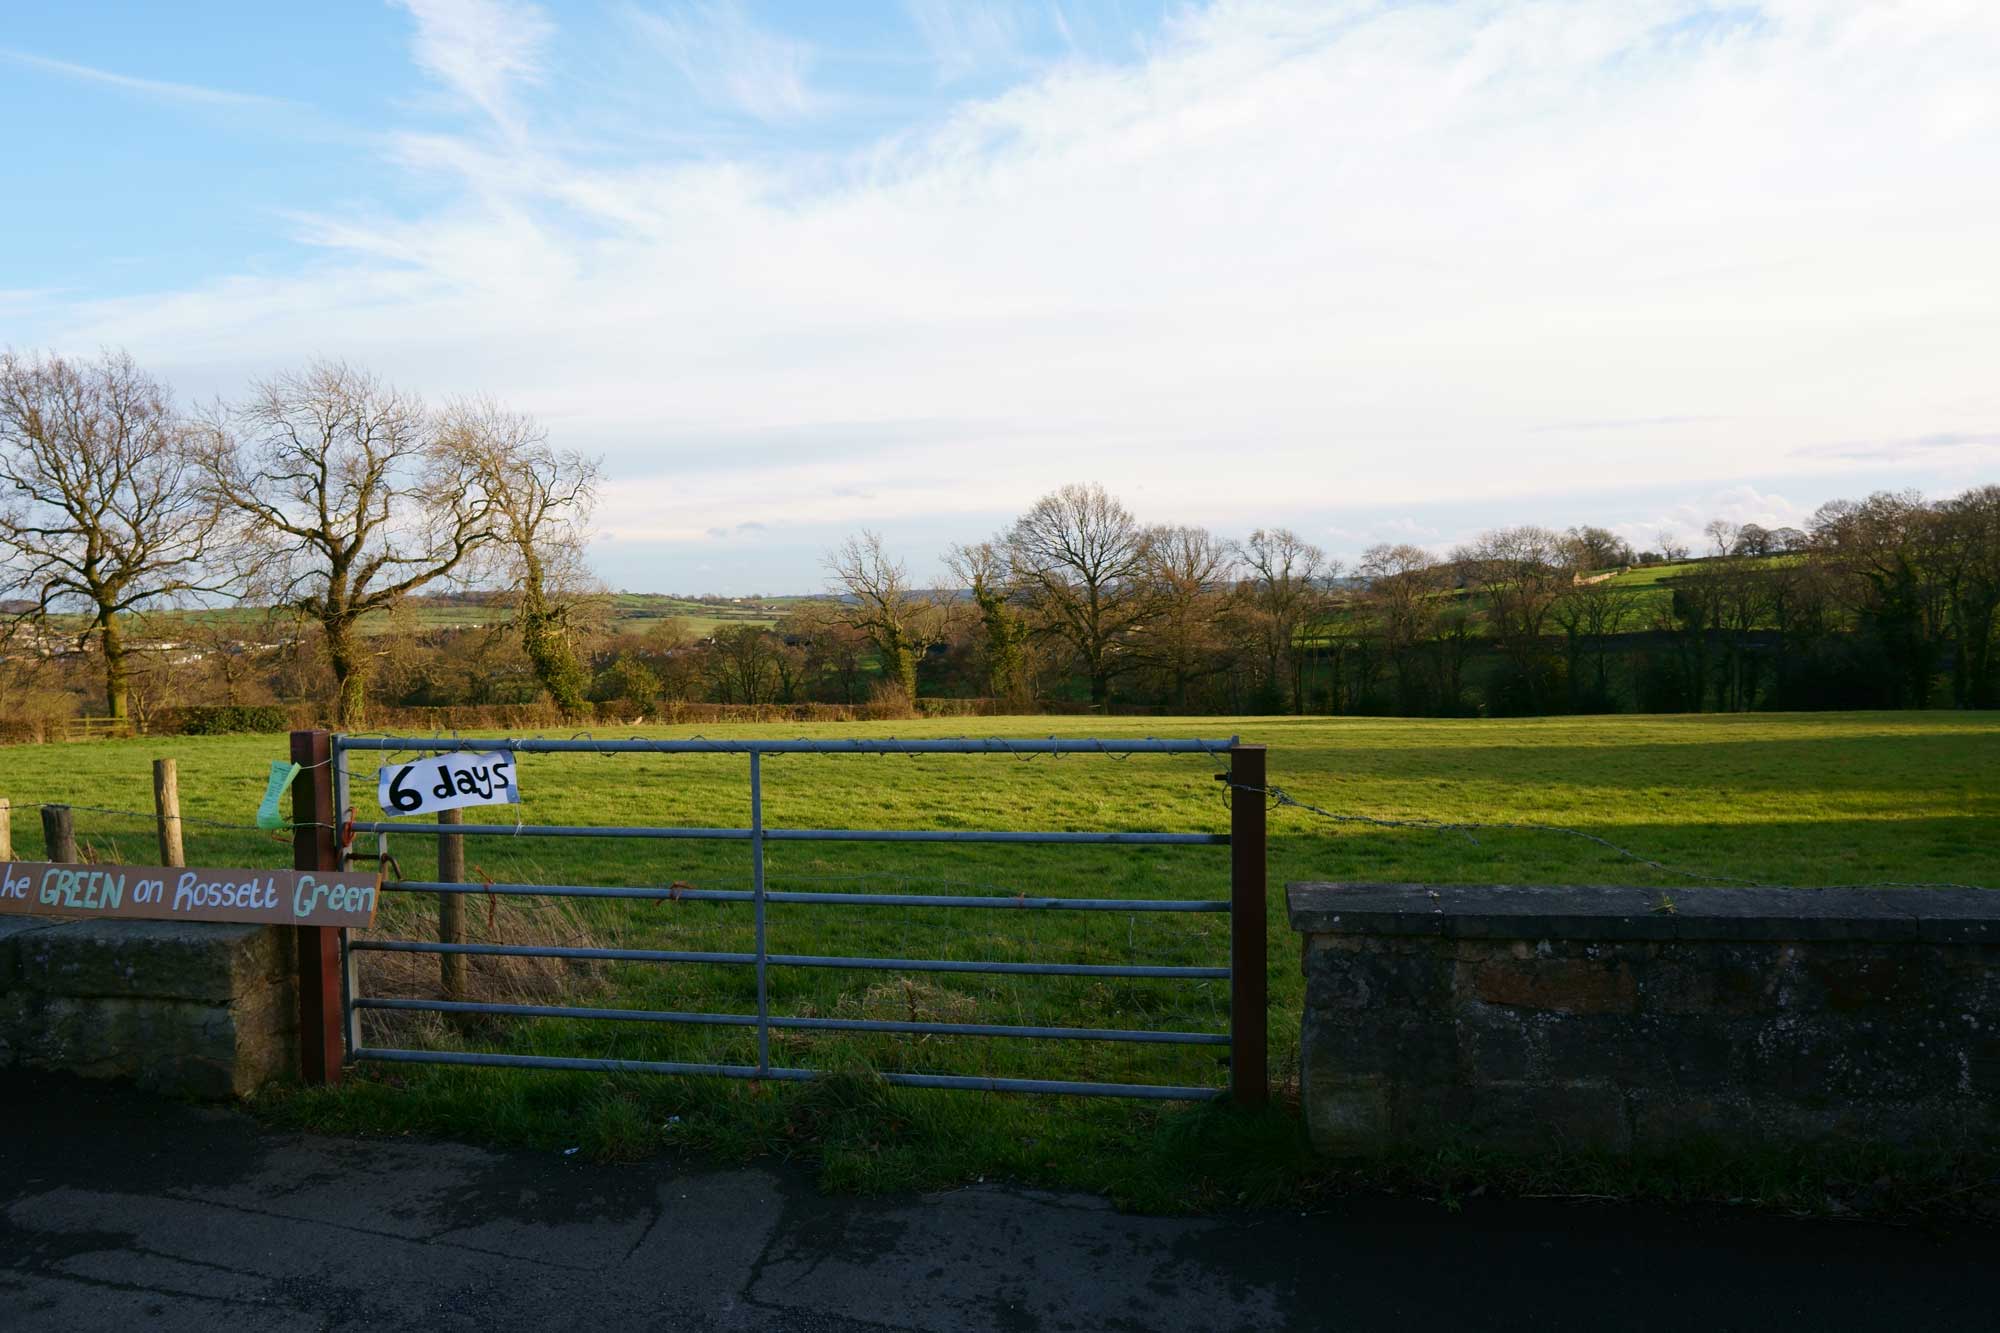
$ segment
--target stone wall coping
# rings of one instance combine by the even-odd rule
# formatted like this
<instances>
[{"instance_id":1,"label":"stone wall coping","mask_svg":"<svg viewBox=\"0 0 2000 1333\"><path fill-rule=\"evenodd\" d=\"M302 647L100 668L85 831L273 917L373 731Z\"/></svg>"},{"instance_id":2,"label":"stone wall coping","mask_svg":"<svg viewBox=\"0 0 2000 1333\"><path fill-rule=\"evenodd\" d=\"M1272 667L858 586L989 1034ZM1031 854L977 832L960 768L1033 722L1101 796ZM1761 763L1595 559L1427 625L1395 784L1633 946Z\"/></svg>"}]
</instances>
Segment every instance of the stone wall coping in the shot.
<instances>
[{"instance_id":1,"label":"stone wall coping","mask_svg":"<svg viewBox=\"0 0 2000 1333\"><path fill-rule=\"evenodd\" d=\"M228 1004L242 987L289 972L292 965L288 928L259 924L159 921L123 918L8 917L0 928L0 989L18 988L50 995L81 997L141 997Z\"/></svg>"},{"instance_id":2,"label":"stone wall coping","mask_svg":"<svg viewBox=\"0 0 2000 1333\"><path fill-rule=\"evenodd\" d=\"M1287 884L1287 903L1292 929L1307 934L1430 936L1454 938L1653 940L1925 940L1944 943L2000 943L2000 892L1979 889L1683 887L1452 885L1362 882L1299 882Z\"/></svg>"}]
</instances>

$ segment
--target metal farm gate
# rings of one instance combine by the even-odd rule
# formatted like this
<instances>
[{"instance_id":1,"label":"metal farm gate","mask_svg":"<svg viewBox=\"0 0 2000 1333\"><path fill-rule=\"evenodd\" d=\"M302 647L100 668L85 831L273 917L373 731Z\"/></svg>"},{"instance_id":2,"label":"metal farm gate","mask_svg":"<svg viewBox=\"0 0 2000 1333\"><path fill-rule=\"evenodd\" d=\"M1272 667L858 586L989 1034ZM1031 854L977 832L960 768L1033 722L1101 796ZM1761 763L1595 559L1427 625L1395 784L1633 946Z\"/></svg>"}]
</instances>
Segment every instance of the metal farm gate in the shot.
<instances>
[{"instance_id":1,"label":"metal farm gate","mask_svg":"<svg viewBox=\"0 0 2000 1333\"><path fill-rule=\"evenodd\" d=\"M748 890L384 879L384 892L750 903L754 912L754 950L721 952L348 938L345 930L300 927L302 1065L307 1081L336 1082L347 1062L401 1062L638 1072L794 1081L814 1079L821 1071L771 1063L770 1032L786 1029L1151 1043L1227 1047L1228 1088L891 1072L880 1077L901 1086L1168 1099L1230 1098L1241 1106L1260 1106L1267 1097L1265 750L1234 740L953 739L949 740L514 740L340 735L311 730L292 734L292 758L303 769L295 786L295 865L302 869L344 869L355 858L353 835L717 840L748 843L752 882ZM771 828L764 821L762 758L797 753L829 755L1205 755L1227 760L1229 832ZM503 750L524 754L738 755L746 757L750 824L744 828L449 823L355 819L346 757L359 751L436 752ZM771 842L1064 844L1231 847L1228 896L1198 899L1044 897L766 891L766 850ZM1225 966L1153 966L836 956L774 952L767 947L766 906L808 903L827 910L970 908L1006 911L1229 914L1229 956ZM981 973L1228 981L1229 1033L1215 1033L783 1016L770 1013L768 973L771 968L848 968L903 973ZM366 950L754 967L755 1013L691 1012L380 998L359 993L355 955ZM366 1046L362 1041L361 1013L396 1009L541 1018L725 1025L756 1030L755 1065L607 1059Z\"/></svg>"}]
</instances>

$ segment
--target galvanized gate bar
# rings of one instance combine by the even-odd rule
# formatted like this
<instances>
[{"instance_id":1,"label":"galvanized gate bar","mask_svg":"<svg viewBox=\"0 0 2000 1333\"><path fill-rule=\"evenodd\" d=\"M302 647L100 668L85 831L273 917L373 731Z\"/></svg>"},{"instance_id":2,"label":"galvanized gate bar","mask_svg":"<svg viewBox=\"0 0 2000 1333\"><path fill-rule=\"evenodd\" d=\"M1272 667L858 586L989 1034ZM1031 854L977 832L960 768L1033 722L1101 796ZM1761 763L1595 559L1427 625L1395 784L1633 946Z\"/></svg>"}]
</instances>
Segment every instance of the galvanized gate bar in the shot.
<instances>
[{"instance_id":1,"label":"galvanized gate bar","mask_svg":"<svg viewBox=\"0 0 2000 1333\"><path fill-rule=\"evenodd\" d=\"M687 1075L696 1074L805 1083L826 1076L825 1071L780 1067L761 1073L753 1066L591 1058L535 1056L461 1051L422 1051L363 1047L354 1052L355 1059L596 1072L633 1072ZM1204 1101L1221 1099L1227 1092L1214 1088L881 1072L872 1076L891 1086L985 1091L1121 1097L1138 1099Z\"/></svg>"},{"instance_id":2,"label":"galvanized gate bar","mask_svg":"<svg viewBox=\"0 0 2000 1333\"><path fill-rule=\"evenodd\" d=\"M791 740L624 739L618 740L519 738L337 736L333 740L342 750L411 753L506 750L531 753L784 754L788 753L889 755L987 753L1067 755L1076 754L1220 754L1238 744L1236 739L1174 739L1152 738L1123 740L1006 738Z\"/></svg>"},{"instance_id":3,"label":"galvanized gate bar","mask_svg":"<svg viewBox=\"0 0 2000 1333\"><path fill-rule=\"evenodd\" d=\"M522 836L713 840L749 841L752 831L746 828L703 828L660 826L623 827L619 826L568 826L512 824L488 825L462 824L443 829L432 823L409 821L373 821L357 820L349 826L354 833L403 833L430 836Z\"/></svg>"},{"instance_id":4,"label":"galvanized gate bar","mask_svg":"<svg viewBox=\"0 0 2000 1333\"><path fill-rule=\"evenodd\" d=\"M1109 965L875 958L805 955L644 950L572 946L513 945L389 940L355 940L350 947L357 951L533 957L744 965L766 965L873 970L894 970L996 974L1092 976L1137 978L1228 979L1229 968L1177 966Z\"/></svg>"},{"instance_id":5,"label":"galvanized gate bar","mask_svg":"<svg viewBox=\"0 0 2000 1333\"><path fill-rule=\"evenodd\" d=\"M943 830L765 829L761 836L768 841L1095 844L1126 845L1228 845L1228 835L1157 832L1040 832ZM750 841L757 835L754 829L713 828L531 825L456 825L442 828L434 823L394 821L355 821L350 828L356 833L406 833L430 836L537 836Z\"/></svg>"},{"instance_id":6,"label":"galvanized gate bar","mask_svg":"<svg viewBox=\"0 0 2000 1333\"><path fill-rule=\"evenodd\" d=\"M1159 899L1095 899L992 895L933 895L795 891L766 891L766 903L910 907L947 907L1100 911L1224 913L1232 910L1229 900ZM385 881L383 891L434 894L540 896L703 902L753 902L756 896L752 890L713 890L664 887L590 886L557 886L519 883L467 884L456 881Z\"/></svg>"},{"instance_id":7,"label":"galvanized gate bar","mask_svg":"<svg viewBox=\"0 0 2000 1333\"><path fill-rule=\"evenodd\" d=\"M755 953L673 951L574 946L552 946L357 939L349 947L355 951L531 957L617 961L700 963L747 965L758 961Z\"/></svg>"},{"instance_id":8,"label":"galvanized gate bar","mask_svg":"<svg viewBox=\"0 0 2000 1333\"><path fill-rule=\"evenodd\" d=\"M775 1016L767 1018L769 1027L803 1030L854 1031L927 1035L1009 1037L1194 1045L1228 1045L1228 1034L1141 1029L1089 1029L1054 1026L981 1024ZM361 998L354 1002L358 1008L396 1011L480 1014L486 1015L754 1027L760 1022L757 1016L680 1011L661 1011L506 1003L387 998L381 999Z\"/></svg>"},{"instance_id":9,"label":"galvanized gate bar","mask_svg":"<svg viewBox=\"0 0 2000 1333\"><path fill-rule=\"evenodd\" d=\"M695 1011L669 1011L541 1005L510 1003L392 998L362 998L355 1001L356 1008L373 1010L481 1014L501 1016L539 1017L721 1026L756 1027L757 1016Z\"/></svg>"}]
</instances>

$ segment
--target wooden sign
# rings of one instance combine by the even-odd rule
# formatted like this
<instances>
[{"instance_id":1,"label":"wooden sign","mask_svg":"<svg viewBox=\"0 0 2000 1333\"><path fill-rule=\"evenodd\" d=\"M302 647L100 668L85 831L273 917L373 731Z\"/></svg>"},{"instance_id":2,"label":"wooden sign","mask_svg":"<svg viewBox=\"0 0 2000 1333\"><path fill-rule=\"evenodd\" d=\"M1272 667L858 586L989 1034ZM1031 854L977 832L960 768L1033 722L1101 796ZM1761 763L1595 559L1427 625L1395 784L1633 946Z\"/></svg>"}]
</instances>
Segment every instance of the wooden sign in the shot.
<instances>
[{"instance_id":1,"label":"wooden sign","mask_svg":"<svg viewBox=\"0 0 2000 1333\"><path fill-rule=\"evenodd\" d=\"M411 815L479 805L520 803L513 752L501 750L489 752L450 752L403 764L384 764L378 772L378 802L384 812L394 815Z\"/></svg>"},{"instance_id":2,"label":"wooden sign","mask_svg":"<svg viewBox=\"0 0 2000 1333\"><path fill-rule=\"evenodd\" d=\"M366 928L372 923L382 883L380 875L295 870L186 868L23 862L0 863L0 914L149 919Z\"/></svg>"}]
</instances>

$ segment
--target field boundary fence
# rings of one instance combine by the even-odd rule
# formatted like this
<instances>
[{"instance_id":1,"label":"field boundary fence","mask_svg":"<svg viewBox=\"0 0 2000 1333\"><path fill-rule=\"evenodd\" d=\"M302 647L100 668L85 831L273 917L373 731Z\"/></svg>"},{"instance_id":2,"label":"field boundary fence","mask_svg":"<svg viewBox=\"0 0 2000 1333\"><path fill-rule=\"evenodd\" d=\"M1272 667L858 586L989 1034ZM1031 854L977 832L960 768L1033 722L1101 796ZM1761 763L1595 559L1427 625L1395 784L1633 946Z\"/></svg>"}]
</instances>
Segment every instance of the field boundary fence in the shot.
<instances>
[{"instance_id":1,"label":"field boundary fence","mask_svg":"<svg viewBox=\"0 0 2000 1333\"><path fill-rule=\"evenodd\" d=\"M345 735L306 730L291 734L291 759L302 767L294 789L294 861L299 869L343 869L357 859L378 859L386 892L435 895L448 902L472 895L746 903L753 909L754 948L746 951L639 949L350 937L344 929L300 928L302 1071L308 1082L336 1083L347 1063L415 1063L710 1076L780 1082L809 1082L827 1071L772 1062L771 1033L795 1030L1172 1044L1226 1048L1228 1087L882 1071L885 1083L911 1087L1176 1100L1228 1099L1243 1107L1261 1106L1268 1097L1266 748L1237 740L1095 739L777 740L487 739ZM1205 755L1227 765L1228 831L931 829L841 829L769 826L764 819L763 765L766 755L845 755ZM746 758L750 822L744 827L485 824L354 818L348 756L358 752L438 753L502 749L521 754L728 755ZM1229 848L1227 897L1153 898L780 891L766 885L766 848L771 844L813 842ZM911 973L969 973L1227 982L1228 1033L792 1016L771 1014L769 975L773 968L839 968ZM1214 913L1230 919L1226 965L1098 964L802 954L770 949L766 913L772 903L839 911L958 909L1043 912ZM362 993L356 955L373 951L462 957L477 955L743 967L756 972L756 1012L678 1011L379 997ZM387 848L390 836L446 839L462 851L464 838L498 835L596 839L685 839L747 843L752 870L749 889L482 882L406 878ZM731 1026L755 1031L755 1063L699 1063L369 1046L363 1039L362 1014L396 1010L507 1017ZM376 836L376 853L356 853L351 842L360 833Z\"/></svg>"}]
</instances>

